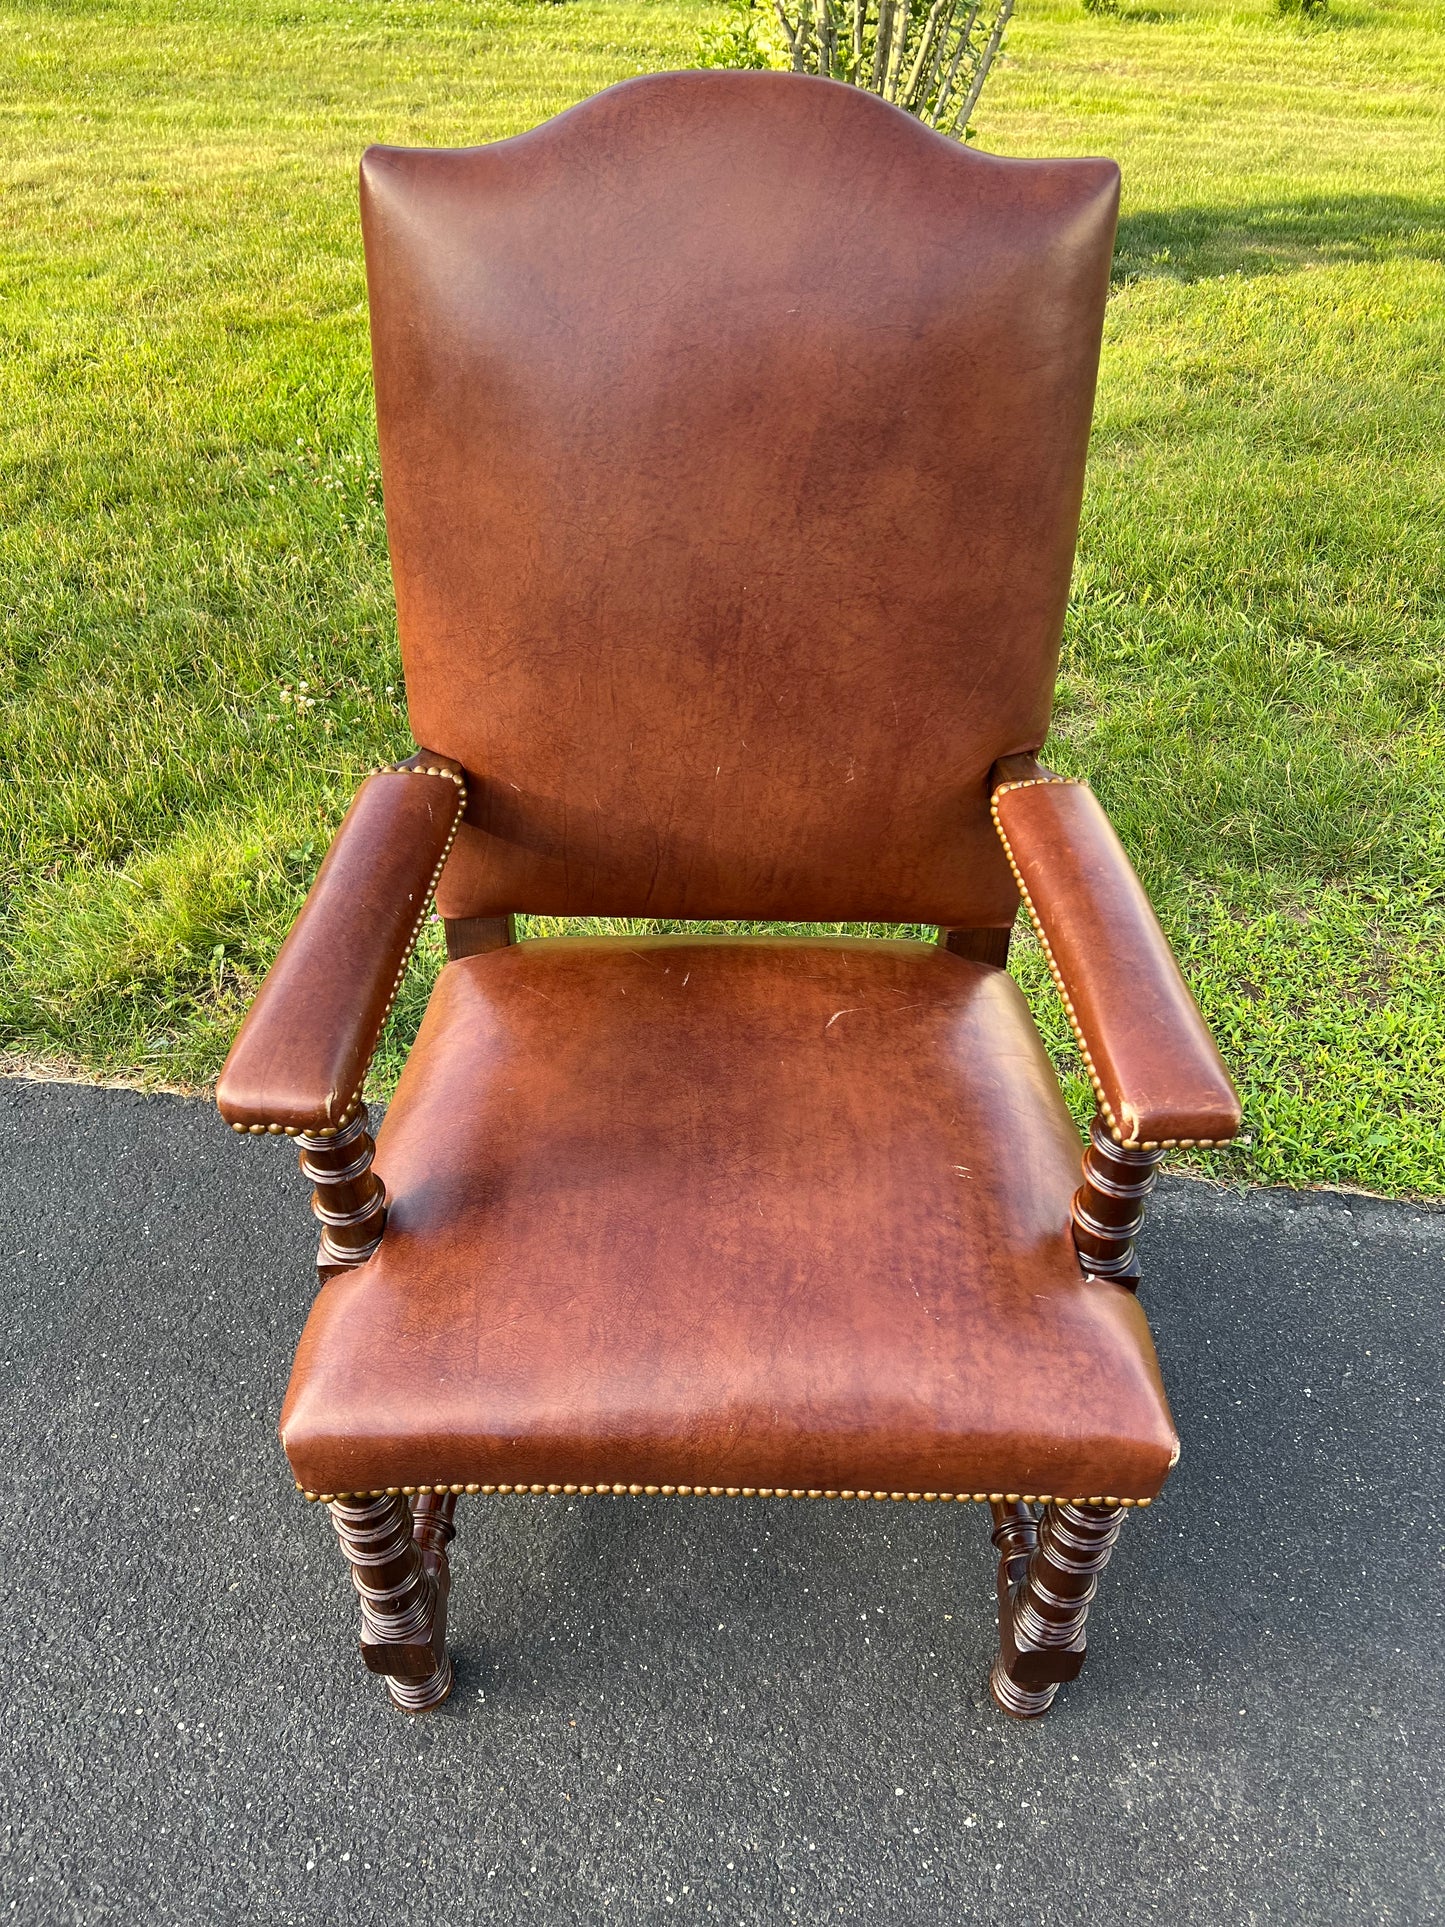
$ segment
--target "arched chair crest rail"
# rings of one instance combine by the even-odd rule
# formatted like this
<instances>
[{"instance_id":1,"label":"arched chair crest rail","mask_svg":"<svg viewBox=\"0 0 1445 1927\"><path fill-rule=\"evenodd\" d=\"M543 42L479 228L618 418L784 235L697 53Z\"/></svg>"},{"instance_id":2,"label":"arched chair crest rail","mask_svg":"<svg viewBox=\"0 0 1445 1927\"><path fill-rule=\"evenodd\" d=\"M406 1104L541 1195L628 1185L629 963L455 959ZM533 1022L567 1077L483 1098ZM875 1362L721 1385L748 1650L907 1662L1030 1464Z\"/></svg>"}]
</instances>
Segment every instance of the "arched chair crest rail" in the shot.
<instances>
[{"instance_id":1,"label":"arched chair crest rail","mask_svg":"<svg viewBox=\"0 0 1445 1927\"><path fill-rule=\"evenodd\" d=\"M1005 1712L1033 1717L1082 1663L1085 1613L1125 1512L1159 1494L1178 1449L1137 1289L1133 1234L1164 1149L1230 1138L1238 1101L1126 857L1089 789L1041 766L1072 564L1117 203L1111 162L998 160L951 143L863 91L792 75L699 73L631 80L518 138L464 151L371 150L361 174L382 472L410 715L420 753L365 780L226 1063L217 1102L237 1132L295 1136L321 1228L320 1279L283 1412L282 1438L299 1487L329 1504L362 1601L362 1653L412 1711L446 1696L447 1546L461 1493L667 1494L988 1503L999 1553L1001 1646L991 1685ZM514 940L516 914L934 924L941 942L712 936ZM1043 943L1098 1098L1084 1159L1047 1055L1004 963L1021 903ZM375 1146L362 1096L366 1069L434 893L450 953Z\"/></svg>"}]
</instances>

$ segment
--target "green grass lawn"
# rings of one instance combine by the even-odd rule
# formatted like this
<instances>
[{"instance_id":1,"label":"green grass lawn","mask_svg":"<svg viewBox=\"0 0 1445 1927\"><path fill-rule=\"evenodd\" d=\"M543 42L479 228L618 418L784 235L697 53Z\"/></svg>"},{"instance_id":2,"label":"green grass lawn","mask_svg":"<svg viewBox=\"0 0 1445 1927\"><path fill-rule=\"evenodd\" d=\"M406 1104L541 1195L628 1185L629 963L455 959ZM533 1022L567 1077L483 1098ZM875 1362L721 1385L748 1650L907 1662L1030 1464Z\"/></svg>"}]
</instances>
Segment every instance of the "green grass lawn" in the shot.
<instances>
[{"instance_id":1,"label":"green grass lawn","mask_svg":"<svg viewBox=\"0 0 1445 1927\"><path fill-rule=\"evenodd\" d=\"M400 693L373 434L354 166L366 142L465 143L508 135L628 73L690 63L712 8L686 4L465 5L407 0L77 4L0 10L0 458L4 785L0 785L0 1046L15 1062L187 1084L210 1076L361 772L410 746ZM1124 167L1125 209L1052 760L1092 778L1144 874L1246 1096L1248 1143L1204 1165L1232 1178L1445 1193L1445 739L1441 732L1445 531L1445 18L1439 8L1338 4L1323 23L1283 19L1263 0L1084 13L1078 0L1022 0L1008 52L975 117L980 145L1004 154L1111 153ZM1083 1088L1036 950L1023 940L1015 962L1078 1104ZM426 997L427 967L415 970L376 1073L384 1091ZM315 707L280 700L304 681Z\"/></svg>"}]
</instances>

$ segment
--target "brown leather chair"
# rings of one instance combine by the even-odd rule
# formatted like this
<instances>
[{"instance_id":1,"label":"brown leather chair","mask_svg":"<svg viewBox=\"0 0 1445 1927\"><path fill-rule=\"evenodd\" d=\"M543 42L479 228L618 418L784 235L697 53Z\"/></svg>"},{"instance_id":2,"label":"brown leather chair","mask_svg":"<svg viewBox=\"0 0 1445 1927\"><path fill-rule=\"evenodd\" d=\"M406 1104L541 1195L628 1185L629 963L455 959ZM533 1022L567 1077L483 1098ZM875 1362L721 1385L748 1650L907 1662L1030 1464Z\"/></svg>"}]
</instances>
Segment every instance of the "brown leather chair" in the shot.
<instances>
[{"instance_id":1,"label":"brown leather chair","mask_svg":"<svg viewBox=\"0 0 1445 1927\"><path fill-rule=\"evenodd\" d=\"M1126 1510L1155 1498L1178 1454L1133 1262L1141 1203L1165 1148L1230 1138L1236 1097L1124 853L1088 788L1041 767L1077 525L1118 194L1112 162L998 160L951 143L863 91L794 75L691 73L635 79L516 139L468 151L371 150L361 176L383 477L411 719L421 753L365 781L220 1076L217 1103L235 1131L295 1135L321 1224L321 1288L300 1343L281 1428L298 1486L329 1505L362 1598L363 1656L411 1710L446 1697L446 1549L458 1494L565 1493L987 1502L1000 1555L999 1704L1035 1716L1083 1663L1085 1610ZM515 912L655 918L928 922L941 942L682 935L513 941ZM1078 1137L1025 1004L1003 966L1020 902L1043 942L1099 1100L1080 1185ZM361 1094L366 1068L434 891L447 928L448 961L374 1148Z\"/></svg>"}]
</instances>

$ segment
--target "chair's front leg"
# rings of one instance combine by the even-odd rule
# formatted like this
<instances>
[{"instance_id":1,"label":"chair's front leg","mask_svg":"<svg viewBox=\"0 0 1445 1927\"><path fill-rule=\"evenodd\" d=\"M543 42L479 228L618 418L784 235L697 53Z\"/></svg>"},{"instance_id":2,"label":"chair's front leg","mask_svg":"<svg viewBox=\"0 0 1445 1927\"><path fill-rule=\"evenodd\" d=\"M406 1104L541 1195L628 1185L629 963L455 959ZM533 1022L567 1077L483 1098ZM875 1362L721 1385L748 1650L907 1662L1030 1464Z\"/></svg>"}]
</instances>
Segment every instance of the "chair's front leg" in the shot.
<instances>
[{"instance_id":1,"label":"chair's front leg","mask_svg":"<svg viewBox=\"0 0 1445 1927\"><path fill-rule=\"evenodd\" d=\"M361 1653L368 1668L387 1677L393 1703L412 1713L430 1709L446 1699L452 1688L452 1666L445 1642L449 1580L445 1547L453 1535L453 1498L428 1495L417 1502L416 1516L400 1494L332 1501L328 1510L351 1568L353 1583L362 1603Z\"/></svg>"},{"instance_id":2,"label":"chair's front leg","mask_svg":"<svg viewBox=\"0 0 1445 1927\"><path fill-rule=\"evenodd\" d=\"M1017 1719L1038 1718L1049 1709L1060 1684L1077 1677L1086 1656L1085 1623L1100 1572L1109 1559L1124 1517L1123 1508L1055 1503L1046 1506L1040 1521L1024 1503L995 1502L993 1539L1000 1555L998 1579L1000 1650L990 1676L990 1690L1001 1709ZM1072 1202L1073 1238L1083 1269L1136 1291L1140 1276L1134 1241L1142 1225L1144 1205L1164 1153L1161 1147L1127 1147L1116 1143L1101 1117L1096 1116L1083 1160L1083 1181Z\"/></svg>"},{"instance_id":3,"label":"chair's front leg","mask_svg":"<svg viewBox=\"0 0 1445 1927\"><path fill-rule=\"evenodd\" d=\"M454 1535L455 1495L426 1493L410 1504L398 1493L333 1501L328 1507L362 1605L361 1653L371 1671L387 1676L391 1700L409 1712L425 1711L445 1701L452 1688L452 1666L445 1642L450 1575L446 1549ZM374 1149L366 1104L358 1102L350 1120L331 1135L303 1133L298 1138L302 1172L315 1184L311 1207L322 1228L316 1268L323 1283L366 1261L377 1248L386 1225L386 1191L372 1168Z\"/></svg>"},{"instance_id":4,"label":"chair's front leg","mask_svg":"<svg viewBox=\"0 0 1445 1927\"><path fill-rule=\"evenodd\" d=\"M1035 1529L1032 1519L999 1516L1026 1513L1024 1506L995 1505L995 1541L1001 1552L999 1595L1000 1649L989 1679L992 1696L1003 1711L1016 1719L1038 1718L1049 1709L1060 1684L1078 1676L1086 1656L1085 1625L1100 1571L1108 1562L1125 1514L1122 1508L1050 1502ZM1013 1578L1026 1551L1027 1563L1020 1578ZM1025 1546L1029 1536L1035 1537L1031 1551Z\"/></svg>"}]
</instances>

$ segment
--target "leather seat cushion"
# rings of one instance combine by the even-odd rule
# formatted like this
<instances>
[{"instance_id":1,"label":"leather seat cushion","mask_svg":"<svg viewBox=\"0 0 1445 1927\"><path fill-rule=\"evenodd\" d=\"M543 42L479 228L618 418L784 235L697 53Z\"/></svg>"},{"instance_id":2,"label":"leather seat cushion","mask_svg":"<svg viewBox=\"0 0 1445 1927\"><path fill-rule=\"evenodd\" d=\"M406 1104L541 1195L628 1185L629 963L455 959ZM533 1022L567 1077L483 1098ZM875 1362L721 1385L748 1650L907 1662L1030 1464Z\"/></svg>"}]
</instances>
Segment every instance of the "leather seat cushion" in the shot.
<instances>
[{"instance_id":1,"label":"leather seat cushion","mask_svg":"<svg viewBox=\"0 0 1445 1927\"><path fill-rule=\"evenodd\" d=\"M378 1253L322 1289L300 1343L281 1430L299 1484L325 1494L425 1483L577 1483L1153 1497L1175 1456L1175 1437L1144 1315L1130 1291L1081 1274L1068 1227L1081 1145L1024 1002L1007 974L911 941L681 938L536 940L451 964L443 971L377 1144L391 1211Z\"/></svg>"}]
</instances>

